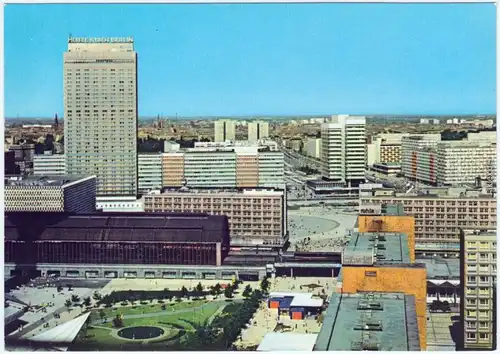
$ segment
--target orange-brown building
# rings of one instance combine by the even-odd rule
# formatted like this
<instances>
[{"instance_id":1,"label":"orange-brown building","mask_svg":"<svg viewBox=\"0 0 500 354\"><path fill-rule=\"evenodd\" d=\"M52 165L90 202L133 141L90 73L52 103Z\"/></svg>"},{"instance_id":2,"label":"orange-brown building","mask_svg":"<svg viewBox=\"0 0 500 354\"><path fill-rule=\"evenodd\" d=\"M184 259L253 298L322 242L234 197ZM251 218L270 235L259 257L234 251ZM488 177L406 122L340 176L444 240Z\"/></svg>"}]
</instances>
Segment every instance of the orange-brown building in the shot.
<instances>
[{"instance_id":1,"label":"orange-brown building","mask_svg":"<svg viewBox=\"0 0 500 354\"><path fill-rule=\"evenodd\" d=\"M412 264L415 260L415 216L405 215L403 205L398 204L396 205L385 205L378 215L372 215L360 214L358 218L358 228L359 232L395 232L407 234L409 257Z\"/></svg>"},{"instance_id":2,"label":"orange-brown building","mask_svg":"<svg viewBox=\"0 0 500 354\"><path fill-rule=\"evenodd\" d=\"M184 177L184 155L179 153L167 153L162 155L162 166L163 186L180 187L183 185Z\"/></svg>"},{"instance_id":3,"label":"orange-brown building","mask_svg":"<svg viewBox=\"0 0 500 354\"><path fill-rule=\"evenodd\" d=\"M400 232L356 232L351 235L351 239L342 256L342 271L339 277L339 290L344 294L353 294L361 292L385 292L400 293L415 296L415 308L418 324L421 349L426 350L426 314L427 272L424 264L416 264L411 258L411 252L408 234ZM376 220L368 218L361 219L369 226L373 223L377 224Z\"/></svg>"}]
</instances>

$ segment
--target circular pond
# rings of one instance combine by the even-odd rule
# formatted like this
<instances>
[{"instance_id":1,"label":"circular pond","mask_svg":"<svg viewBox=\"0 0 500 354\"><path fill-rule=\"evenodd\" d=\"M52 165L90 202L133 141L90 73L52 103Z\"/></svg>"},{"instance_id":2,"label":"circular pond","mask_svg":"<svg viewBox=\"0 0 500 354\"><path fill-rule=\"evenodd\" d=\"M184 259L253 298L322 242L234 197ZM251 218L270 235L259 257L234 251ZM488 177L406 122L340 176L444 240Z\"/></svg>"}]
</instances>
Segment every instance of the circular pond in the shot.
<instances>
[{"instance_id":1,"label":"circular pond","mask_svg":"<svg viewBox=\"0 0 500 354\"><path fill-rule=\"evenodd\" d=\"M139 340L150 339L162 336L166 332L162 328L150 326L137 326L133 327L129 327L119 330L117 333L120 337L133 340Z\"/></svg>"}]
</instances>

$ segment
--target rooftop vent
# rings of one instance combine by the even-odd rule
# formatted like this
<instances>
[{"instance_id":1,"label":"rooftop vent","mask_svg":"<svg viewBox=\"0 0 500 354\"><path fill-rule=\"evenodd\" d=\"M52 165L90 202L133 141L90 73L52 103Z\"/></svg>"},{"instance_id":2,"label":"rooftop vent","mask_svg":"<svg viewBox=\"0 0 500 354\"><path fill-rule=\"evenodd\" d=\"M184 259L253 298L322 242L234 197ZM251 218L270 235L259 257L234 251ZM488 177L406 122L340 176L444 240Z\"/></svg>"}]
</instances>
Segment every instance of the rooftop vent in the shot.
<instances>
[{"instance_id":1,"label":"rooftop vent","mask_svg":"<svg viewBox=\"0 0 500 354\"><path fill-rule=\"evenodd\" d=\"M381 301L365 299L360 301L359 301L357 309L360 310L383 310L383 304Z\"/></svg>"},{"instance_id":2,"label":"rooftop vent","mask_svg":"<svg viewBox=\"0 0 500 354\"><path fill-rule=\"evenodd\" d=\"M367 338L367 337L363 336L363 339L359 341L355 341L351 342L351 350L354 351L379 351L380 349L380 343L376 340L371 338L371 336Z\"/></svg>"},{"instance_id":3,"label":"rooftop vent","mask_svg":"<svg viewBox=\"0 0 500 354\"><path fill-rule=\"evenodd\" d=\"M383 329L382 325L382 321L376 320L374 320L370 317L361 317L354 327L355 330L372 331L382 331Z\"/></svg>"}]
</instances>

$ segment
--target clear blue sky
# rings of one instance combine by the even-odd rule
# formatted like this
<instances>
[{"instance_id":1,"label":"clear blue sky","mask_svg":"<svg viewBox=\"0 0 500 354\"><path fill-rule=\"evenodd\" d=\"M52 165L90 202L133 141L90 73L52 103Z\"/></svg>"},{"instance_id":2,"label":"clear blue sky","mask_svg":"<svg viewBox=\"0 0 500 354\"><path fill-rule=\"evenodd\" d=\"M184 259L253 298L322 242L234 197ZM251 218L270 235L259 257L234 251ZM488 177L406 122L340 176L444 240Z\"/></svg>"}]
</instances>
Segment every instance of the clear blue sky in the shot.
<instances>
[{"instance_id":1,"label":"clear blue sky","mask_svg":"<svg viewBox=\"0 0 500 354\"><path fill-rule=\"evenodd\" d=\"M62 62L68 36L134 36L138 58L139 112L141 116L152 116L156 114L194 116L336 114L455 114L495 112L495 8L493 4L318 4L137 5L6 5L5 12L5 112L7 117L34 117L63 115Z\"/></svg>"}]
</instances>

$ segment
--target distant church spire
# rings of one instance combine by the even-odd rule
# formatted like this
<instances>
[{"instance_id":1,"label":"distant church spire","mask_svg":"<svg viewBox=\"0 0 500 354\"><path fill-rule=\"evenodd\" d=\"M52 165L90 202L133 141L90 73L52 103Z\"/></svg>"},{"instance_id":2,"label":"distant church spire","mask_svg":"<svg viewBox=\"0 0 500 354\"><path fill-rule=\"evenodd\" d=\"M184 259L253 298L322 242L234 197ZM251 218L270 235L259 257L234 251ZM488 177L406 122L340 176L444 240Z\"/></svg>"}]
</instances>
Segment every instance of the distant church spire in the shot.
<instances>
[{"instance_id":1,"label":"distant church spire","mask_svg":"<svg viewBox=\"0 0 500 354\"><path fill-rule=\"evenodd\" d=\"M55 129L58 129L59 128L59 124L58 117L57 113L55 114L54 123Z\"/></svg>"}]
</instances>

